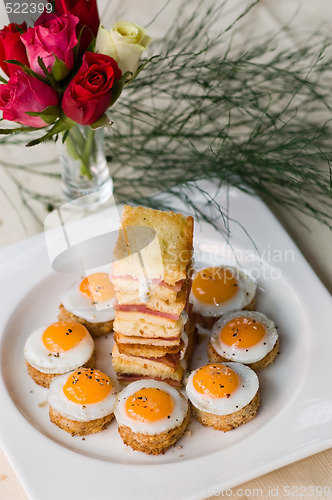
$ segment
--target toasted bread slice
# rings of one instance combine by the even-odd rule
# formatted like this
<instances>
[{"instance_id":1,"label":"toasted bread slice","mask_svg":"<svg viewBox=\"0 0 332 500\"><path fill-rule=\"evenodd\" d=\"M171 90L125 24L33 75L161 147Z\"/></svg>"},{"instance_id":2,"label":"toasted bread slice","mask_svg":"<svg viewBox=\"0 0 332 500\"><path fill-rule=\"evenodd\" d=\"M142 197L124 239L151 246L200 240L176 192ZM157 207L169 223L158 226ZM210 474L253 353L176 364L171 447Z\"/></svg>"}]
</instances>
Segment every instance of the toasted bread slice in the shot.
<instances>
[{"instance_id":1,"label":"toasted bread slice","mask_svg":"<svg viewBox=\"0 0 332 500\"><path fill-rule=\"evenodd\" d=\"M188 277L187 265L191 262L193 241L193 218L179 213L161 211L143 207L132 207L125 204L121 222L122 228L114 252L115 261L112 266L112 273L114 277L121 276L128 276L141 278L145 276L151 280L160 278L171 286ZM151 228L143 230L139 228Z\"/></svg>"},{"instance_id":2,"label":"toasted bread slice","mask_svg":"<svg viewBox=\"0 0 332 500\"><path fill-rule=\"evenodd\" d=\"M131 336L123 335L118 332L114 332L114 339L116 343L117 341L118 346L133 345L140 347L140 346L157 347L168 350L168 352L177 352L181 341L181 334L173 338L155 338L143 337Z\"/></svg>"},{"instance_id":3,"label":"toasted bread slice","mask_svg":"<svg viewBox=\"0 0 332 500\"><path fill-rule=\"evenodd\" d=\"M113 327L116 332L130 337L135 336L141 336L142 338L173 339L173 340L178 338L183 328L183 318L175 321L165 318L152 315L144 314L137 312L129 312L117 311Z\"/></svg>"},{"instance_id":4,"label":"toasted bread slice","mask_svg":"<svg viewBox=\"0 0 332 500\"><path fill-rule=\"evenodd\" d=\"M161 299L160 297L153 294L149 294L146 298L145 306L150 309L156 311L163 312L176 315L179 315L185 308L190 290L190 284L189 280L186 280L183 285L180 291L176 295L176 300L171 301ZM120 305L141 305L142 301L137 292L137 293L125 293L117 291L116 294L117 303Z\"/></svg>"}]
</instances>

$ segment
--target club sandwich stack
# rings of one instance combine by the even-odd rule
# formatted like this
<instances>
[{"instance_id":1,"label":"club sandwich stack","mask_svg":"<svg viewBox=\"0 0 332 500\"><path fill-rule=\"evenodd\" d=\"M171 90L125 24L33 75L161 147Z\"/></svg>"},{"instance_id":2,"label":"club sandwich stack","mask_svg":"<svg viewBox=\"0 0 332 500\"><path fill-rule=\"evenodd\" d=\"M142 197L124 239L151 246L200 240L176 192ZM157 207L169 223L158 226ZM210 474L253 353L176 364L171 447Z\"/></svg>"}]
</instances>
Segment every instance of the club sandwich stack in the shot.
<instances>
[{"instance_id":1,"label":"club sandwich stack","mask_svg":"<svg viewBox=\"0 0 332 500\"><path fill-rule=\"evenodd\" d=\"M113 367L120 381L129 382L140 379L151 378L167 382L177 387L181 386L182 378L193 349L195 324L191 315L189 300L191 281L193 238L193 218L178 213L155 210L148 208L125 205L118 239L114 253L111 276L116 295L114 330L115 343L112 353Z\"/></svg>"}]
</instances>

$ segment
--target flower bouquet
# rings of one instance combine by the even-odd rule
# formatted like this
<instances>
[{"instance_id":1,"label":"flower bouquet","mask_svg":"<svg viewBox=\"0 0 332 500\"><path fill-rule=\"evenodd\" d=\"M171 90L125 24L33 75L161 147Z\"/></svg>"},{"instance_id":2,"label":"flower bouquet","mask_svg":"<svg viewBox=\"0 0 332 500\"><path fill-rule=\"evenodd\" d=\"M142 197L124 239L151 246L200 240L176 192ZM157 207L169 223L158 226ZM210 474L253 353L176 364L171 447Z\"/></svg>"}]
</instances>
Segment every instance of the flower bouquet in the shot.
<instances>
[{"instance_id":1,"label":"flower bouquet","mask_svg":"<svg viewBox=\"0 0 332 500\"><path fill-rule=\"evenodd\" d=\"M3 120L9 120L21 125L8 129L0 129L1 135L40 130L44 132L41 136L30 141L26 146L32 146L54 138L60 146L60 156L69 176L69 168L72 162L76 167L75 176L83 182L86 188L95 176L103 183L109 175L103 149L102 130L112 124L108 111L120 96L122 89L134 79L147 63L140 63L141 55L152 40L141 26L120 20L108 31L100 23L96 0L57 0L45 5L44 11L29 29L26 24L11 23L0 31L0 66L7 78L0 76L0 109L3 113ZM74 193L72 189L67 189L67 197L75 198L89 191Z\"/></svg>"}]
</instances>

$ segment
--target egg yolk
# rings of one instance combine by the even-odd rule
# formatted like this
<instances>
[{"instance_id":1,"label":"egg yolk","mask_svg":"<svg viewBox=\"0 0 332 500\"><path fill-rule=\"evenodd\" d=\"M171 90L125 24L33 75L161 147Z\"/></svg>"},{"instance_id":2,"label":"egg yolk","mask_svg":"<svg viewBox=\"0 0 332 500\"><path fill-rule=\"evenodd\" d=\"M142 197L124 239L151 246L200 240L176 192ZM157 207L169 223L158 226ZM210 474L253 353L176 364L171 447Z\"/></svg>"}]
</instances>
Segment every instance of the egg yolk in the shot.
<instances>
[{"instance_id":1,"label":"egg yolk","mask_svg":"<svg viewBox=\"0 0 332 500\"><path fill-rule=\"evenodd\" d=\"M42 341L44 345L50 352L57 353L62 353L71 349L75 346L81 342L81 341L88 333L87 329L82 325L77 323L71 322L56 322L49 326L44 332L42 336Z\"/></svg>"},{"instance_id":2,"label":"egg yolk","mask_svg":"<svg viewBox=\"0 0 332 500\"><path fill-rule=\"evenodd\" d=\"M264 337L266 333L266 329L261 323L254 319L249 317L239 317L228 322L222 329L219 335L221 341L225 344L239 348L249 348L259 343Z\"/></svg>"},{"instance_id":3,"label":"egg yolk","mask_svg":"<svg viewBox=\"0 0 332 500\"><path fill-rule=\"evenodd\" d=\"M128 397L125 404L125 408L127 415L133 420L145 423L151 423L168 417L169 419L174 407L174 402L172 397L166 392L158 388L143 388Z\"/></svg>"},{"instance_id":4,"label":"egg yolk","mask_svg":"<svg viewBox=\"0 0 332 500\"><path fill-rule=\"evenodd\" d=\"M78 404L91 404L100 402L108 396L112 388L112 384L110 378L99 370L96 370L81 368L72 373L68 378L63 388L63 391L67 399Z\"/></svg>"},{"instance_id":5,"label":"egg yolk","mask_svg":"<svg viewBox=\"0 0 332 500\"><path fill-rule=\"evenodd\" d=\"M237 294L238 288L238 282L232 270L222 267L211 267L199 271L194 277L192 285L192 291L195 297L200 301L206 304L213 305L219 305L231 299Z\"/></svg>"},{"instance_id":6,"label":"egg yolk","mask_svg":"<svg viewBox=\"0 0 332 500\"><path fill-rule=\"evenodd\" d=\"M208 364L197 371L193 378L193 386L198 393L203 394L211 398L229 398L239 385L240 381L238 374L230 368L220 364Z\"/></svg>"},{"instance_id":7,"label":"egg yolk","mask_svg":"<svg viewBox=\"0 0 332 500\"><path fill-rule=\"evenodd\" d=\"M91 300L95 302L100 302L112 299L114 297L115 293L113 285L110 281L108 273L95 273L88 276L82 280L79 286L79 289L81 293Z\"/></svg>"}]
</instances>

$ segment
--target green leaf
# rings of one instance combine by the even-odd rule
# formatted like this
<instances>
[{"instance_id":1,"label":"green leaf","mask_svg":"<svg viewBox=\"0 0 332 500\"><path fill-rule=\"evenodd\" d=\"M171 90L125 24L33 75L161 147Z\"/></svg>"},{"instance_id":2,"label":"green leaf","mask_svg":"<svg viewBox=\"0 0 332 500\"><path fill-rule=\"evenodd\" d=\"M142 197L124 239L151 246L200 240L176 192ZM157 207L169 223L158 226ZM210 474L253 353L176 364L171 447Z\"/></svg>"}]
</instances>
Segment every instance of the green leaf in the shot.
<instances>
[{"instance_id":1,"label":"green leaf","mask_svg":"<svg viewBox=\"0 0 332 500\"><path fill-rule=\"evenodd\" d=\"M0 127L0 135L7 135L14 134L22 132L29 132L33 131L40 130L44 129L46 127L31 127L21 126L23 127L19 127L7 129L1 129Z\"/></svg>"},{"instance_id":2,"label":"green leaf","mask_svg":"<svg viewBox=\"0 0 332 500\"><path fill-rule=\"evenodd\" d=\"M124 84L121 80L115 80L113 84L112 91L111 100L109 106L112 106L120 96L123 88Z\"/></svg>"},{"instance_id":3,"label":"green leaf","mask_svg":"<svg viewBox=\"0 0 332 500\"><path fill-rule=\"evenodd\" d=\"M72 125L68 125L68 123L61 118L59 118L54 124L50 130L43 136L34 140L29 142L26 146L26 147L30 147L41 143L50 140L55 136L71 127ZM70 119L71 123L75 123L71 121Z\"/></svg>"},{"instance_id":4,"label":"green leaf","mask_svg":"<svg viewBox=\"0 0 332 500\"><path fill-rule=\"evenodd\" d=\"M51 74L55 81L60 81L67 77L70 72L70 70L65 63L65 62L60 59L54 54L55 60L51 72Z\"/></svg>"},{"instance_id":5,"label":"green leaf","mask_svg":"<svg viewBox=\"0 0 332 500\"><path fill-rule=\"evenodd\" d=\"M113 123L105 113L97 120L97 121L90 125L89 126L92 130L96 130L103 127L109 127L114 124Z\"/></svg>"},{"instance_id":6,"label":"green leaf","mask_svg":"<svg viewBox=\"0 0 332 500\"><path fill-rule=\"evenodd\" d=\"M6 79L1 76L0 77L0 82L4 83L5 84L9 83L8 82Z\"/></svg>"},{"instance_id":7,"label":"green leaf","mask_svg":"<svg viewBox=\"0 0 332 500\"><path fill-rule=\"evenodd\" d=\"M24 72L30 76L32 76L37 79L45 83L48 83L48 79L44 77L43 77L24 64L18 61L14 60L8 60L4 61L4 62L17 65L18 66L22 68Z\"/></svg>"},{"instance_id":8,"label":"green leaf","mask_svg":"<svg viewBox=\"0 0 332 500\"><path fill-rule=\"evenodd\" d=\"M48 83L58 92L59 86L56 80L52 74L47 68L42 58L40 57L38 57L38 63L43 72L44 73Z\"/></svg>"},{"instance_id":9,"label":"green leaf","mask_svg":"<svg viewBox=\"0 0 332 500\"><path fill-rule=\"evenodd\" d=\"M67 138L69 133L69 129L67 129L64 133L62 139L62 143L66 143L65 142Z\"/></svg>"},{"instance_id":10,"label":"green leaf","mask_svg":"<svg viewBox=\"0 0 332 500\"><path fill-rule=\"evenodd\" d=\"M60 108L57 106L50 106L46 108L45 109L45 110L41 112L26 112L27 115L32 116L39 117L43 119L46 123L50 125L59 117L60 113Z\"/></svg>"},{"instance_id":11,"label":"green leaf","mask_svg":"<svg viewBox=\"0 0 332 500\"><path fill-rule=\"evenodd\" d=\"M79 33L78 37L78 41L75 47L74 48L74 54L75 60L77 60L79 52L80 45L81 41L82 34L85 27L86 26L82 26Z\"/></svg>"}]
</instances>

